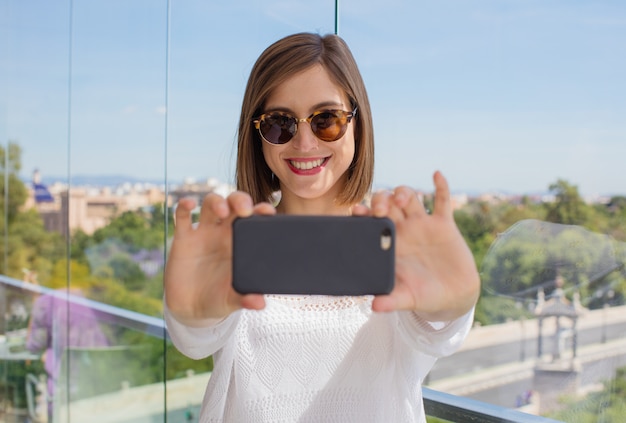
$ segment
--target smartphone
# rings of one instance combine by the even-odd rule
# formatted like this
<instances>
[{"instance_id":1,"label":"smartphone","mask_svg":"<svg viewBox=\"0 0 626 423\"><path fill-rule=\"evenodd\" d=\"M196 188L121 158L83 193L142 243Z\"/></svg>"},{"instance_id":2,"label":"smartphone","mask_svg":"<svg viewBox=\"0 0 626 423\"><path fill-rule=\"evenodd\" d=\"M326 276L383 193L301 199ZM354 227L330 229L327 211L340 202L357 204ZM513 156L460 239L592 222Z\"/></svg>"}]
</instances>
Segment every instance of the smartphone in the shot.
<instances>
[{"instance_id":1,"label":"smartphone","mask_svg":"<svg viewBox=\"0 0 626 423\"><path fill-rule=\"evenodd\" d=\"M240 293L324 295L350 296L388 294L393 289L395 276L395 227L391 219L360 216L312 216L274 215L270 216L254 216L236 219L233 223L233 288Z\"/></svg>"}]
</instances>

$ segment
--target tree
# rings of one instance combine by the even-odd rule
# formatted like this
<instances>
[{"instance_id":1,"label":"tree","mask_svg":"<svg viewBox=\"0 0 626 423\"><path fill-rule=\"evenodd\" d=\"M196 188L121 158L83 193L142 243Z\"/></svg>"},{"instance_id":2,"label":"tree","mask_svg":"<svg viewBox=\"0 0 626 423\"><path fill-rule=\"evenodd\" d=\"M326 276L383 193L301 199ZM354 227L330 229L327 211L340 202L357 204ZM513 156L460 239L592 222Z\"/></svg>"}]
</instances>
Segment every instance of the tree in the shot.
<instances>
[{"instance_id":1,"label":"tree","mask_svg":"<svg viewBox=\"0 0 626 423\"><path fill-rule=\"evenodd\" d=\"M586 223L589 217L590 212L590 208L583 200L580 196L577 186L571 184L564 180L560 179L549 186L549 191L555 195L555 202L547 204L547 209L546 220L550 222L575 225L582 225Z\"/></svg>"},{"instance_id":2,"label":"tree","mask_svg":"<svg viewBox=\"0 0 626 423\"><path fill-rule=\"evenodd\" d=\"M138 264L131 259L128 255L118 254L110 260L109 265L113 270L113 275L116 279L121 281L128 290L135 291L139 290L143 288L146 280L146 276L143 272Z\"/></svg>"},{"instance_id":3,"label":"tree","mask_svg":"<svg viewBox=\"0 0 626 423\"><path fill-rule=\"evenodd\" d=\"M162 298L162 278L157 278L154 270L144 272L139 262L139 257L147 255L151 261L155 254L160 257L159 261L163 260L165 244L165 210L163 204L156 204L147 212L142 210L125 212L115 218L105 227L98 230L90 237L83 233L77 232L72 239L72 256L84 261L90 265L92 272L100 276L106 276L114 278L119 281L129 290L150 295L158 294L158 299Z\"/></svg>"},{"instance_id":4,"label":"tree","mask_svg":"<svg viewBox=\"0 0 626 423\"><path fill-rule=\"evenodd\" d=\"M144 249L150 250L162 247L164 243L164 235L163 224L158 225L158 220L153 218L152 214L148 214L140 211L126 211L119 216L113 219L106 227L98 229L93 235L93 242L96 244L103 242L108 239L116 239L120 240L134 252Z\"/></svg>"},{"instance_id":5,"label":"tree","mask_svg":"<svg viewBox=\"0 0 626 423\"><path fill-rule=\"evenodd\" d=\"M70 249L70 258L86 264L88 263L85 253L88 247L92 244L92 240L91 236L87 235L82 229L78 229L71 234Z\"/></svg>"},{"instance_id":6,"label":"tree","mask_svg":"<svg viewBox=\"0 0 626 423\"><path fill-rule=\"evenodd\" d=\"M598 222L604 225L601 228L603 232L609 234L619 241L626 242L626 228L624 224L626 221L626 196L613 196L606 205L600 204L596 205L594 208L599 217Z\"/></svg>"},{"instance_id":7,"label":"tree","mask_svg":"<svg viewBox=\"0 0 626 423\"><path fill-rule=\"evenodd\" d=\"M39 282L45 283L49 277L53 264L64 256L65 251L63 238L59 233L46 231L42 221L37 211L33 209L17 214L9 226L7 237L8 255L8 262L4 273L15 278L22 278L23 269L28 269L37 273Z\"/></svg>"},{"instance_id":8,"label":"tree","mask_svg":"<svg viewBox=\"0 0 626 423\"><path fill-rule=\"evenodd\" d=\"M485 202L472 202L462 209L455 211L454 215L455 221L460 231L473 253L479 268L483 258L495 237L495 233L496 223L493 215L491 206Z\"/></svg>"},{"instance_id":9,"label":"tree","mask_svg":"<svg viewBox=\"0 0 626 423\"><path fill-rule=\"evenodd\" d=\"M9 142L6 148L0 145L0 172L4 177L0 179L0 210L6 214L9 223L12 222L27 199L28 193L26 188L18 176L21 169L21 148L17 143ZM0 225L4 225L4 220L0 219Z\"/></svg>"},{"instance_id":10,"label":"tree","mask_svg":"<svg viewBox=\"0 0 626 423\"><path fill-rule=\"evenodd\" d=\"M613 196L610 200L606 207L608 207L617 211L621 211L622 212L626 211L626 196Z\"/></svg>"},{"instance_id":11,"label":"tree","mask_svg":"<svg viewBox=\"0 0 626 423\"><path fill-rule=\"evenodd\" d=\"M7 219L0 219L0 227L4 242L0 243L0 257L2 257L2 273L10 277L23 278L23 269L36 272L40 281L46 279L54 262L63 255L64 251L62 238L57 234L47 232L39 215L35 210L22 210L28 196L28 190L19 177L19 172L21 168L21 148L17 143L9 142L6 148L0 145L0 168L4 177L0 177L0 209ZM5 228L5 223L9 224Z\"/></svg>"}]
</instances>

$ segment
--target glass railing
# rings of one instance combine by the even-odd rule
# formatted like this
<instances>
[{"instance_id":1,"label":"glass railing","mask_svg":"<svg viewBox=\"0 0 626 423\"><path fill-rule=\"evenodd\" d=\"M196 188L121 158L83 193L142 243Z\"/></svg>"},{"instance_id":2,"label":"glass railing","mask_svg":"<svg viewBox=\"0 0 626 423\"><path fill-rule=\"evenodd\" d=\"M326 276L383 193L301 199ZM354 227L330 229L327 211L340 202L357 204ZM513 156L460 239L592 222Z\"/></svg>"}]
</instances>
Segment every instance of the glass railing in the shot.
<instances>
[{"instance_id":1,"label":"glass railing","mask_svg":"<svg viewBox=\"0 0 626 423\"><path fill-rule=\"evenodd\" d=\"M78 290L54 290L0 276L2 299L6 307L8 319L0 339L0 362L7 377L4 382L4 421L63 422L67 421L86 422L106 421L113 422L136 421L138 415L163 415L165 390L163 341L166 336L162 319L115 307L85 298Z\"/></svg>"},{"instance_id":2,"label":"glass railing","mask_svg":"<svg viewBox=\"0 0 626 423\"><path fill-rule=\"evenodd\" d=\"M425 410L428 416L438 418L450 422L510 423L555 423L558 421L549 418L537 416L511 409L467 398L457 396L434 390L428 388L424 388L423 394Z\"/></svg>"},{"instance_id":3,"label":"glass railing","mask_svg":"<svg viewBox=\"0 0 626 423\"><path fill-rule=\"evenodd\" d=\"M196 421L202 397L210 372L196 373L192 370L168 379L163 364L165 360L162 343L170 344L162 319L105 304L82 297L79 293L44 288L30 283L0 276L0 297L10 312L10 322L6 322L8 329L0 336L0 363L9 383L4 388L5 401L7 393L13 401L5 402L1 422L91 422L134 423L163 421L184 423ZM425 388L424 400L427 413L431 416L453 422L551 422L555 420L538 417L515 410ZM47 329L32 322L37 315L35 307L49 311L50 325Z\"/></svg>"}]
</instances>

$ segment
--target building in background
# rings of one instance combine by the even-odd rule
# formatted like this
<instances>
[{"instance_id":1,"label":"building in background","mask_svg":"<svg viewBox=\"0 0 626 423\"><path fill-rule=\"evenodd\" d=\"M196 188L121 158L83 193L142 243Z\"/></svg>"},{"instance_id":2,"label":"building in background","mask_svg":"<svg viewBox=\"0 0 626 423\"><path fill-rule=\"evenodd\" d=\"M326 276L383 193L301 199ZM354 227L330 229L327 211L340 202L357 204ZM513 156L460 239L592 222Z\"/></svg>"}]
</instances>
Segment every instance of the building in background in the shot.
<instances>
[{"instance_id":1,"label":"building in background","mask_svg":"<svg viewBox=\"0 0 626 423\"><path fill-rule=\"evenodd\" d=\"M46 186L41 179L41 173L36 169L32 176L32 182L28 185L29 195L25 205L26 209L36 208L39 213L47 230L58 232L62 234L71 233L78 229L89 235L108 224L112 219L127 211L146 209L156 204L164 204L166 197L165 188L148 183L124 183L113 186L72 186L69 190L67 184L57 182ZM181 198L192 197L200 205L205 195L213 192L226 196L235 190L232 186L222 183L213 177L200 182L190 179L185 180L182 184L174 185L169 188L167 204L169 208Z\"/></svg>"}]
</instances>

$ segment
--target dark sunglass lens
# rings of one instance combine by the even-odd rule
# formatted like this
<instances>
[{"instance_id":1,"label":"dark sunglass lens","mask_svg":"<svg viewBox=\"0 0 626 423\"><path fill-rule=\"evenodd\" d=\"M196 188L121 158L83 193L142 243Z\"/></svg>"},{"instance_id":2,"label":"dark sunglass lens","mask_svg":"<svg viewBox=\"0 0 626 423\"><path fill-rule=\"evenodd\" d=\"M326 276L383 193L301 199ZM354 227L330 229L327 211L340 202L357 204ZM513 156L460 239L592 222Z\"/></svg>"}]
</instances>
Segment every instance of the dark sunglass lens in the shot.
<instances>
[{"instance_id":1,"label":"dark sunglass lens","mask_svg":"<svg viewBox=\"0 0 626 423\"><path fill-rule=\"evenodd\" d=\"M260 123L259 129L264 138L271 143L276 144L283 144L289 141L294 135L296 131L296 122L294 118L289 116L277 114L273 114L265 117Z\"/></svg>"},{"instance_id":2,"label":"dark sunglass lens","mask_svg":"<svg viewBox=\"0 0 626 423\"><path fill-rule=\"evenodd\" d=\"M343 113L339 112L323 112L313 117L311 121L312 130L318 138L324 141L336 141L344 135L347 127L347 118Z\"/></svg>"}]
</instances>

